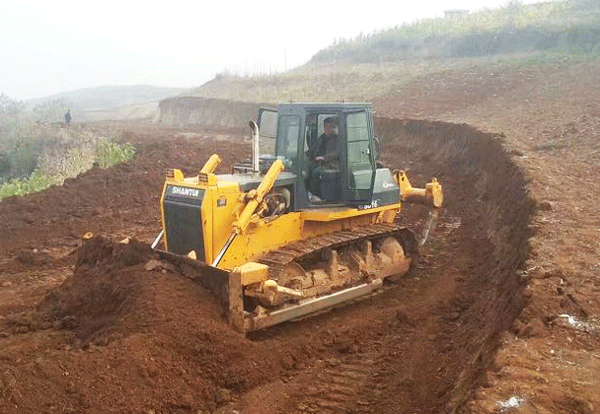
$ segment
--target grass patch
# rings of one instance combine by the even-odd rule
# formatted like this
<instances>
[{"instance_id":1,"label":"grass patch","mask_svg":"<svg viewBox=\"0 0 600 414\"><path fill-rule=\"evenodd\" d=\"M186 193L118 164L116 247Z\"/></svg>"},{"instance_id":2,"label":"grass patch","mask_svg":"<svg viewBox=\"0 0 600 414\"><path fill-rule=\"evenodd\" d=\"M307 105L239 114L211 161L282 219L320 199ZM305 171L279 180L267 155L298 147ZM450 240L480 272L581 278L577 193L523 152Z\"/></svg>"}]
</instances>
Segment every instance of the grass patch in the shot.
<instances>
[{"instance_id":1,"label":"grass patch","mask_svg":"<svg viewBox=\"0 0 600 414\"><path fill-rule=\"evenodd\" d=\"M38 166L27 178L15 178L0 184L0 201L4 198L14 196L20 196L41 191L53 185L62 185L65 179L75 177L91 168L95 162L102 168L108 168L114 165L130 161L135 156L135 147L129 143L121 144L104 138L92 143L82 143L77 147L66 148L44 156L40 161Z\"/></svg>"},{"instance_id":2,"label":"grass patch","mask_svg":"<svg viewBox=\"0 0 600 414\"><path fill-rule=\"evenodd\" d=\"M96 159L101 168L108 168L114 165L130 161L135 154L135 148L131 143L120 144L110 141L104 141L100 143L99 142Z\"/></svg>"},{"instance_id":3,"label":"grass patch","mask_svg":"<svg viewBox=\"0 0 600 414\"><path fill-rule=\"evenodd\" d=\"M465 12L455 15L438 18L425 19L351 39L341 39L314 55L310 63L338 62L370 63L417 59L474 57L550 50L578 54L597 54L599 49L600 29L600 7L592 2L568 1L547 2L523 6L518 0L512 0L504 7L496 9L488 9L474 13Z\"/></svg>"},{"instance_id":4,"label":"grass patch","mask_svg":"<svg viewBox=\"0 0 600 414\"><path fill-rule=\"evenodd\" d=\"M7 197L16 196L21 196L32 193L41 191L53 185L61 184L65 180L60 177L48 175L37 169L27 178L21 179L13 179L0 185L0 200Z\"/></svg>"}]
</instances>

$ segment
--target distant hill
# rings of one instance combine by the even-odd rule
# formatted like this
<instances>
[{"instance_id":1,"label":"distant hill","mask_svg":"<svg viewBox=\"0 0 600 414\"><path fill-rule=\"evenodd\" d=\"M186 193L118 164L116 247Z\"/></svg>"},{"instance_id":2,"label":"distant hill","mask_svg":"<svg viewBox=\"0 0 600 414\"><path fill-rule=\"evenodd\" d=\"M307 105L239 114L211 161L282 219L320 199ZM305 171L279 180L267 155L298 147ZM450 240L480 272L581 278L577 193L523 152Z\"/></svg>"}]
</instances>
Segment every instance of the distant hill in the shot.
<instances>
[{"instance_id":1,"label":"distant hill","mask_svg":"<svg viewBox=\"0 0 600 414\"><path fill-rule=\"evenodd\" d=\"M42 98L38 98L25 101L25 104L31 109L50 104L48 103L59 102L61 107L69 107L79 114L87 114L86 118L91 119L98 119L98 114L104 113L113 115L124 107L155 107L159 101L165 98L177 95L185 91L185 89L159 87L147 85L134 85L130 86L103 86L64 92Z\"/></svg>"}]
</instances>

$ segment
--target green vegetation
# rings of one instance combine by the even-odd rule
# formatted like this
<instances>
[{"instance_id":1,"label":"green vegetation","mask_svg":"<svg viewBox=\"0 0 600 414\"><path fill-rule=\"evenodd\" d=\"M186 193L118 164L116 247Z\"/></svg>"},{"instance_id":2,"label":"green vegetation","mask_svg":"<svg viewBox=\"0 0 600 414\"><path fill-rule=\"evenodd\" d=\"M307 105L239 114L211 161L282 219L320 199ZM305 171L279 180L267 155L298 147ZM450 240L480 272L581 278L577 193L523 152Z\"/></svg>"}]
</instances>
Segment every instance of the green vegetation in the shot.
<instances>
[{"instance_id":1,"label":"green vegetation","mask_svg":"<svg viewBox=\"0 0 600 414\"><path fill-rule=\"evenodd\" d=\"M25 106L2 95L0 99L0 200L9 196L26 194L42 190L52 185L62 185L65 179L75 177L79 174L88 170L96 163L103 169L132 159L136 150L130 143L122 144L115 142L116 137L105 137L87 129L74 125L66 128L61 122L48 123L47 119L54 119L61 114L68 103L59 100L37 107L32 111L26 111Z\"/></svg>"},{"instance_id":2,"label":"green vegetation","mask_svg":"<svg viewBox=\"0 0 600 414\"><path fill-rule=\"evenodd\" d=\"M91 168L95 163L102 168L108 168L117 164L127 162L132 159L135 154L135 147L129 143L121 144L111 141L106 138L100 138L95 152L91 147L70 148L58 154L45 156L41 163L28 177L11 179L0 184L0 199L11 196L20 196L44 190L53 185L62 185L65 179L75 177Z\"/></svg>"},{"instance_id":3,"label":"green vegetation","mask_svg":"<svg viewBox=\"0 0 600 414\"><path fill-rule=\"evenodd\" d=\"M22 196L31 193L41 191L53 185L61 184L63 180L56 176L49 176L38 170L35 170L28 178L20 179L14 179L8 182L3 183L0 187L0 200L7 197L14 196Z\"/></svg>"},{"instance_id":4,"label":"green vegetation","mask_svg":"<svg viewBox=\"0 0 600 414\"><path fill-rule=\"evenodd\" d=\"M316 54L309 63L339 62L360 63L373 63L422 58L455 58L497 55L501 54L546 51L581 54L600 54L600 4L586 0L576 0L523 5L518 1L513 0L502 8L482 11L477 13L456 13L443 18L427 19L347 40L343 39Z\"/></svg>"},{"instance_id":5,"label":"green vegetation","mask_svg":"<svg viewBox=\"0 0 600 414\"><path fill-rule=\"evenodd\" d=\"M97 162L101 168L109 168L109 167L117 164L126 162L132 159L135 153L135 148L131 143L121 144L110 141L103 141L98 145L97 156Z\"/></svg>"}]
</instances>

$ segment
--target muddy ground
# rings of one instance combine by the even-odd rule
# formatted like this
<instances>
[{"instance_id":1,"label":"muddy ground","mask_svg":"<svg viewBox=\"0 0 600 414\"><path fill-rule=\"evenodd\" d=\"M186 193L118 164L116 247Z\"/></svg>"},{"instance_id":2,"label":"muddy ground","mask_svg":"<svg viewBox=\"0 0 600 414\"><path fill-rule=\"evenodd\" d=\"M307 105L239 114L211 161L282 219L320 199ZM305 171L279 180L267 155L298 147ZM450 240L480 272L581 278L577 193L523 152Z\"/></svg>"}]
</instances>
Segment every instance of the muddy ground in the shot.
<instances>
[{"instance_id":1,"label":"muddy ground","mask_svg":"<svg viewBox=\"0 0 600 414\"><path fill-rule=\"evenodd\" d=\"M243 132L183 129L127 124L115 125L139 150L133 162L107 170L93 169L60 187L27 197L2 200L0 207L0 412L5 413L429 413L459 412L600 413L597 373L600 366L599 336L595 318L600 314L598 240L600 221L594 195L599 194L598 102L593 92L600 86L597 64L570 67L533 67L508 73L445 73L375 101L383 163L407 169L417 185L436 175L445 187L447 202L435 231L411 274L380 294L313 318L289 323L245 337L230 330L208 292L166 264L147 270L154 253L147 248L159 229L158 202L165 168L178 167L191 174L215 151L224 159L221 171L247 154L250 146ZM427 212L420 206L409 206L398 222L420 232ZM84 244L81 235L89 231L97 236ZM128 235L137 241L124 245L116 242Z\"/></svg>"}]
</instances>

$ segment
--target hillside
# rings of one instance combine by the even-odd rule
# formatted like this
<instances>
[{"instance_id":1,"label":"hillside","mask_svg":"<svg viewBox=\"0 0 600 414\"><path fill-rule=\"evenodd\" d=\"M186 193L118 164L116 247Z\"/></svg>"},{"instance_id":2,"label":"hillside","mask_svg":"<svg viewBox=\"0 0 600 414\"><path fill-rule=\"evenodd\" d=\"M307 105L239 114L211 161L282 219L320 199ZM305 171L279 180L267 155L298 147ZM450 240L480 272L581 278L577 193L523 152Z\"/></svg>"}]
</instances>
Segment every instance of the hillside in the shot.
<instances>
[{"instance_id":1,"label":"hillside","mask_svg":"<svg viewBox=\"0 0 600 414\"><path fill-rule=\"evenodd\" d=\"M527 53L540 51L579 54L600 54L600 4L587 0L570 0L566 1L540 2L536 4L524 5L517 1L508 2L504 7L471 13L466 11L451 13L447 12L446 17L427 19L351 39L343 39L314 55L309 64L332 62L343 63L377 63L403 60L478 57L517 53Z\"/></svg>"},{"instance_id":2,"label":"hillside","mask_svg":"<svg viewBox=\"0 0 600 414\"><path fill-rule=\"evenodd\" d=\"M68 91L45 97L28 100L24 102L31 108L44 103L58 100L71 102L74 106L83 111L104 110L111 110L122 106L143 104L158 101L166 97L172 96L181 93L184 89L158 87L147 85L125 85L123 86L104 86Z\"/></svg>"},{"instance_id":3,"label":"hillside","mask_svg":"<svg viewBox=\"0 0 600 414\"><path fill-rule=\"evenodd\" d=\"M224 73L203 85L184 93L188 95L248 102L333 101L372 100L426 78L447 72L491 71L516 70L533 65L547 64L552 67L593 60L600 54L600 3L588 0L572 0L523 5L515 1L501 8L469 13L452 14L444 18L427 19L351 39L343 39L316 53L307 64L284 73L267 76L240 77Z\"/></svg>"},{"instance_id":4,"label":"hillside","mask_svg":"<svg viewBox=\"0 0 600 414\"><path fill-rule=\"evenodd\" d=\"M25 101L26 106L36 112L43 112L46 118L49 116L58 121L62 119L62 115L67 109L71 109L75 121L95 121L109 119L136 119L154 117L156 113L157 103L162 99L179 94L185 89L158 87L147 85L103 86L64 92L50 96Z\"/></svg>"}]
</instances>

